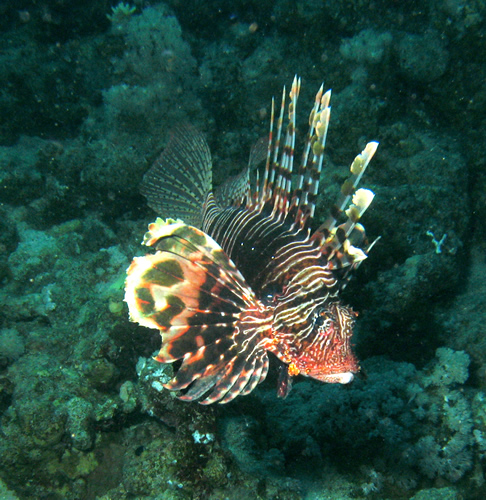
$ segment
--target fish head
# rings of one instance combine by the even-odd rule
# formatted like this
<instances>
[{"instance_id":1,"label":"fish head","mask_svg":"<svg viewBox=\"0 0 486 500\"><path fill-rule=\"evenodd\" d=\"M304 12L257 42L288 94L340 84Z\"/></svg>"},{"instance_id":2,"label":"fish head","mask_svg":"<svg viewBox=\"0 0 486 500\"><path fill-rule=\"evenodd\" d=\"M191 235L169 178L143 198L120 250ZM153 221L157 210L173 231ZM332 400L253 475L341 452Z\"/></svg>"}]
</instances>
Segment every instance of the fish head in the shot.
<instances>
[{"instance_id":1,"label":"fish head","mask_svg":"<svg viewBox=\"0 0 486 500\"><path fill-rule=\"evenodd\" d=\"M349 383L354 379L354 375L360 370L359 363L352 350L351 341L356 314L351 308L335 302L316 309L311 330L302 343L299 351L293 358L288 368L290 375L301 374L326 383L338 383L345 384Z\"/></svg>"}]
</instances>

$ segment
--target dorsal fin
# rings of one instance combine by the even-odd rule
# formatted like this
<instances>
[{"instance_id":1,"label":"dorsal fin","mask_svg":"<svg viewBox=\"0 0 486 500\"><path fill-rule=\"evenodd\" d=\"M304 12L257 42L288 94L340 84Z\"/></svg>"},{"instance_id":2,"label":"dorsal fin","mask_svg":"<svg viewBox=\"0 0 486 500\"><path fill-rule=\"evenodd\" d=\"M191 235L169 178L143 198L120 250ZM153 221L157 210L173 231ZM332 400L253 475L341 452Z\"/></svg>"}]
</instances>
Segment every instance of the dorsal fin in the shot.
<instances>
[{"instance_id":1,"label":"dorsal fin","mask_svg":"<svg viewBox=\"0 0 486 500\"><path fill-rule=\"evenodd\" d=\"M357 223L373 198L373 193L368 190L357 190L358 184L378 145L372 141L351 163L351 175L345 182L326 222L311 235L310 228L313 220L324 159L324 153L330 118L330 104L331 90L324 92L322 85L318 90L309 117L309 127L306 137L301 161L298 168L294 169L296 134L296 110L301 84L300 78L295 77L289 95L289 101L286 105L287 94L284 87L279 113L276 119L275 103L272 99L271 118L265 169L261 179L257 176L256 185L252 191L248 167L235 179L228 181L225 187L238 198L233 210L224 210L209 197L204 213L203 228L218 241L238 265L242 265L249 277L253 277L253 268L247 269L251 264L253 254L268 257L290 241L303 241L308 239L328 261L331 268L353 270L366 258L367 243L364 228ZM353 195L353 202L346 212L348 218L341 226L336 227ZM257 276L251 284L256 286L262 280ZM242 204L246 198L246 207Z\"/></svg>"},{"instance_id":2,"label":"dorsal fin","mask_svg":"<svg viewBox=\"0 0 486 500\"><path fill-rule=\"evenodd\" d=\"M356 156L350 167L351 174L345 181L341 187L340 195L332 207L329 215L325 222L319 227L318 231L329 232L333 230L336 223L355 192L360 180L377 149L378 145L378 142L370 142L360 154Z\"/></svg>"},{"instance_id":3,"label":"dorsal fin","mask_svg":"<svg viewBox=\"0 0 486 500\"><path fill-rule=\"evenodd\" d=\"M252 196L250 185L250 176L263 161L265 161L268 141L268 137L261 137L254 145L251 150L248 165L243 171L236 175L229 178L215 190L214 196L216 201L221 208L226 208L230 206L241 206L248 205L248 201Z\"/></svg>"},{"instance_id":4,"label":"dorsal fin","mask_svg":"<svg viewBox=\"0 0 486 500\"><path fill-rule=\"evenodd\" d=\"M290 214L293 219L297 229L302 229L307 226L314 215L315 205L324 156L324 151L330 115L330 91L323 93L322 85L316 95L314 104L309 117L309 128L301 163L296 173L296 179L291 179L294 172L294 166L296 135L296 110L301 84L300 78L295 77L289 94L290 100L287 110L288 122L285 128L285 135L282 142L286 104L286 92L284 87L279 116L275 121L275 104L272 100L271 120L268 145L267 160L262 182L257 187L254 197L260 210L267 203L271 204L274 216L281 219L285 218ZM276 121L276 135L274 139L274 125Z\"/></svg>"},{"instance_id":5,"label":"dorsal fin","mask_svg":"<svg viewBox=\"0 0 486 500\"><path fill-rule=\"evenodd\" d=\"M315 206L324 157L324 151L326 142L331 110L329 103L330 103L331 91L329 90L323 94L323 87L322 85L316 95L314 107L312 109L309 118L309 127L306 144L303 155L301 166L298 174L297 187L294 193L293 205L297 206L296 223L302 227L306 226L307 220L312 220L315 212Z\"/></svg>"},{"instance_id":6,"label":"dorsal fin","mask_svg":"<svg viewBox=\"0 0 486 500\"><path fill-rule=\"evenodd\" d=\"M339 197L331 208L329 216L323 224L313 233L311 238L314 242L322 247L322 254L326 256L333 268L341 268L350 266L354 270L366 258L366 254L371 246L362 249L362 244L366 242L365 229L358 222L373 200L374 194L370 189L356 189L362 176L378 147L378 142L370 142L360 154L356 156L350 167L351 174L343 183ZM336 227L336 224L350 200L353 200L345 212L348 220Z\"/></svg>"},{"instance_id":7,"label":"dorsal fin","mask_svg":"<svg viewBox=\"0 0 486 500\"><path fill-rule=\"evenodd\" d=\"M169 216L182 219L187 223L197 227L201 226L203 205L212 187L212 167L210 150L202 134L189 124L185 124L178 127L172 132L167 146L145 175L141 187L141 193L147 197L149 206L160 215Z\"/></svg>"}]
</instances>

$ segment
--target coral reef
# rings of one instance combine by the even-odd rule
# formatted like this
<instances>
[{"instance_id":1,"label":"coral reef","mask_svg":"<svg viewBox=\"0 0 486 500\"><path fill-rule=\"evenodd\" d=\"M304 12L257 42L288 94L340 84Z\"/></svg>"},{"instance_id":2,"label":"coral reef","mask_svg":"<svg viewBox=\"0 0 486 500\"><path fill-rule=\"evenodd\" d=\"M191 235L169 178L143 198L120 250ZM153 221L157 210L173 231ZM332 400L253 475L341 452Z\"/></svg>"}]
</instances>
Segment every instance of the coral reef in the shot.
<instances>
[{"instance_id":1,"label":"coral reef","mask_svg":"<svg viewBox=\"0 0 486 500\"><path fill-rule=\"evenodd\" d=\"M435 2L272 0L119 2L46 0L39 2L17 1L0 4L0 115L0 312L0 494L2 498L104 499L153 498L176 499L309 498L437 499L486 498L486 384L485 301L486 169L484 160L486 88L486 21L484 0ZM302 74L306 89L317 87L323 79L333 90L333 117L328 142L333 162L326 158L323 175L334 179L325 186L339 186L347 175L349 156L368 140L380 140L380 150L367 176L377 196L365 222L370 237L382 236L346 290L346 301L360 312L356 349L363 361L363 378L348 386L326 386L301 378L286 401L274 395L275 367L264 384L251 395L222 408L183 404L162 388L172 369L151 359L160 342L159 335L128 323L122 288L128 260L139 251L138 235L152 215L137 190L140 180L178 123L188 121L205 132L212 149L216 184L245 167L252 144L267 133L271 97L296 73ZM319 198L317 219L323 220L336 191L331 187ZM301 108L309 108L312 96L303 91ZM307 125L298 121L298 142Z\"/></svg>"},{"instance_id":2,"label":"coral reef","mask_svg":"<svg viewBox=\"0 0 486 500\"><path fill-rule=\"evenodd\" d=\"M418 82L431 82L443 76L446 71L449 57L444 41L438 33L428 31L425 35L409 34L402 37L396 48L399 61L400 70L407 79Z\"/></svg>"},{"instance_id":3,"label":"coral reef","mask_svg":"<svg viewBox=\"0 0 486 500\"><path fill-rule=\"evenodd\" d=\"M337 467L350 473L357 463L361 463L362 491L377 492L387 498L394 491L403 495L417 487L420 477L437 478L455 483L471 470L477 458L474 435L481 437L483 424L475 423L472 396L463 386L468 377L469 356L463 352L439 347L435 359L420 372L408 363L396 363L380 358L372 358L363 364L368 376L367 381L358 381L346 390L331 386L317 392L314 383L305 381L297 385L286 402L279 401L271 392L264 394L258 404L265 409L265 417L256 422L252 414L230 417L223 427L223 442L240 461L247 454L254 458L245 460L246 466L261 471L266 469L267 456L278 452L278 461L285 464L288 470L302 470L309 459L319 464ZM239 426L237 445L232 443L234 426ZM266 428L264 441L261 437L260 425Z\"/></svg>"},{"instance_id":4,"label":"coral reef","mask_svg":"<svg viewBox=\"0 0 486 500\"><path fill-rule=\"evenodd\" d=\"M0 330L0 365L5 365L14 362L24 353L25 347L22 337L16 329L12 328Z\"/></svg>"}]
</instances>

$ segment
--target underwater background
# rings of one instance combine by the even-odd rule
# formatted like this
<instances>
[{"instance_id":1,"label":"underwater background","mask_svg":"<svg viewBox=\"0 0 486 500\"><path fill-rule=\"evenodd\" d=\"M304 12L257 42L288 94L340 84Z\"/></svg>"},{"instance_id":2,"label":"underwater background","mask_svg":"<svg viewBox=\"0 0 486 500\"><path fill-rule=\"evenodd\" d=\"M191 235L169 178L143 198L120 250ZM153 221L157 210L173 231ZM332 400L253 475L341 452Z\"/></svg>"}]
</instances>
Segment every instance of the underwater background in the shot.
<instances>
[{"instance_id":1,"label":"underwater background","mask_svg":"<svg viewBox=\"0 0 486 500\"><path fill-rule=\"evenodd\" d=\"M486 155L486 2L482 0L397 1L393 0L184 0L115 2L104 0L5 0L0 5L0 498L50 499L408 499L486 499ZM143 254L139 238L155 215L137 189L144 174L166 145L170 130L188 120L204 133L212 149L216 185L245 168L252 145L268 131L271 98L289 86L295 73L303 78L298 126L305 132L307 111L321 82L333 90L332 113L318 217L322 217L347 174L350 162L369 139L381 144L363 183L377 194L364 220L370 239L382 236L346 290L343 300L359 312L354 342L366 376L347 386L324 384L300 377L286 400L275 397L276 369L254 392L227 405L204 406L181 402L160 387L171 369L150 359L160 345L160 334L129 322L123 287L126 270L133 256Z\"/></svg>"}]
</instances>

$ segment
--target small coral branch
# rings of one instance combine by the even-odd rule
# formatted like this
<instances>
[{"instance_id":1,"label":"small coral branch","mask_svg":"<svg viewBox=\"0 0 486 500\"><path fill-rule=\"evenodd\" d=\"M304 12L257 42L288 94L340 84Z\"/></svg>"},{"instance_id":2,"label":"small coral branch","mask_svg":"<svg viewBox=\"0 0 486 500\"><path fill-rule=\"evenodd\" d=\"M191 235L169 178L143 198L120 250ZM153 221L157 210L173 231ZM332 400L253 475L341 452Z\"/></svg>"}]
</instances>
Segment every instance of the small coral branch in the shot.
<instances>
[{"instance_id":1,"label":"small coral branch","mask_svg":"<svg viewBox=\"0 0 486 500\"><path fill-rule=\"evenodd\" d=\"M130 18L135 11L136 11L136 7L131 5L120 2L119 4L111 8L112 13L107 15L107 18L114 24L118 24Z\"/></svg>"},{"instance_id":2,"label":"small coral branch","mask_svg":"<svg viewBox=\"0 0 486 500\"><path fill-rule=\"evenodd\" d=\"M442 252L442 246L445 241L447 237L447 233L444 233L444 234L440 240L437 240L433 232L429 230L425 233L431 237L433 245L435 246L435 253L437 254L441 254Z\"/></svg>"}]
</instances>

